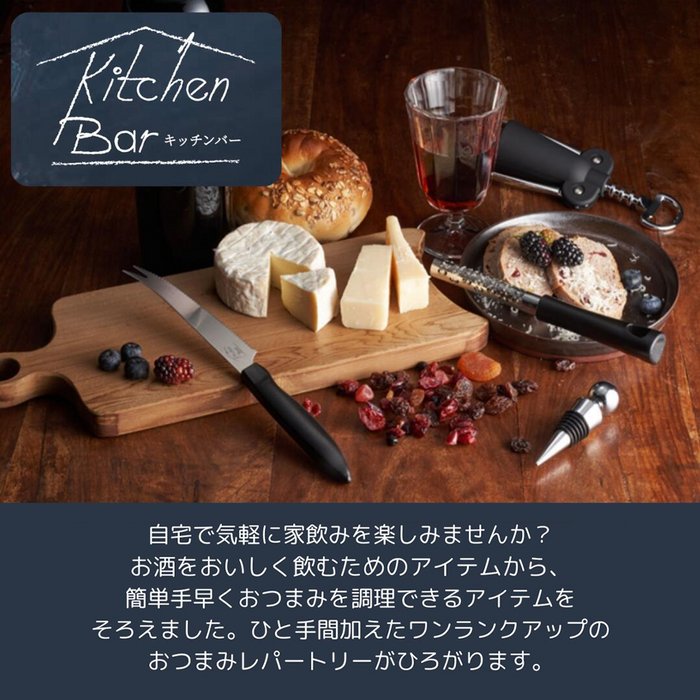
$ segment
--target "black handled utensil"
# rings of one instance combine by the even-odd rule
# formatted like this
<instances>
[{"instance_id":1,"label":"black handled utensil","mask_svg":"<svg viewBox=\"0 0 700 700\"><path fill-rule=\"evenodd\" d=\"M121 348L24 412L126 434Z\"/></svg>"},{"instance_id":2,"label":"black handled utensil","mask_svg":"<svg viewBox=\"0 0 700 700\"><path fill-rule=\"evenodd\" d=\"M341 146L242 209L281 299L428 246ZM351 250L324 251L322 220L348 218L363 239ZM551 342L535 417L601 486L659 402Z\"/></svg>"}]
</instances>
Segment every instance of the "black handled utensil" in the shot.
<instances>
[{"instance_id":1,"label":"black handled utensil","mask_svg":"<svg viewBox=\"0 0 700 700\"><path fill-rule=\"evenodd\" d=\"M433 276L474 292L494 298L509 306L533 315L538 319L576 333L653 364L657 364L661 359L666 343L666 335L654 329L614 319L568 304L550 296L540 296L523 290L476 270L444 261L435 260L429 273Z\"/></svg>"},{"instance_id":2,"label":"black handled utensil","mask_svg":"<svg viewBox=\"0 0 700 700\"><path fill-rule=\"evenodd\" d=\"M677 200L668 194L658 193L652 198L638 195L611 182L614 163L612 156L604 149L594 148L581 151L525 126L514 120L510 120L503 125L493 176L494 180L515 186L547 193L559 196L569 208L586 209L594 204L601 196L615 199L641 212L640 221L642 225L657 231L668 233L681 223L683 216L683 208ZM669 208L674 219L666 224L659 223L658 216L663 206Z\"/></svg>"},{"instance_id":3,"label":"black handled utensil","mask_svg":"<svg viewBox=\"0 0 700 700\"><path fill-rule=\"evenodd\" d=\"M239 372L242 382L275 420L312 459L319 468L334 479L347 483L351 481L351 475L345 459L337 445L321 425L297 402L279 387L266 369L253 361L257 352L248 346L244 341L214 316L168 281L135 265L133 271L122 272L148 287L165 301L221 355Z\"/></svg>"}]
</instances>

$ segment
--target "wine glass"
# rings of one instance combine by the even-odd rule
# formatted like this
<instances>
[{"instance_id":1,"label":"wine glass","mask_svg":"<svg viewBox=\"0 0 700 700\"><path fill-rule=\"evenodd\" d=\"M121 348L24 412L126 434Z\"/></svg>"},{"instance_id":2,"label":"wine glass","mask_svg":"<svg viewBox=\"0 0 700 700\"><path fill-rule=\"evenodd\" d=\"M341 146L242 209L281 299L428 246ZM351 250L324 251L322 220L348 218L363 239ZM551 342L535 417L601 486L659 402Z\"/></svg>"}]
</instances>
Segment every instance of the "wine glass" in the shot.
<instances>
[{"instance_id":1,"label":"wine glass","mask_svg":"<svg viewBox=\"0 0 700 700\"><path fill-rule=\"evenodd\" d=\"M451 67L427 72L412 79L405 90L405 96L412 136L418 179L430 205L441 212L424 220L418 227L426 232L425 251L439 259L458 259L469 241L484 225L482 221L468 213L480 205L486 195L499 141L507 92L500 80L480 70L457 67Z\"/></svg>"}]
</instances>

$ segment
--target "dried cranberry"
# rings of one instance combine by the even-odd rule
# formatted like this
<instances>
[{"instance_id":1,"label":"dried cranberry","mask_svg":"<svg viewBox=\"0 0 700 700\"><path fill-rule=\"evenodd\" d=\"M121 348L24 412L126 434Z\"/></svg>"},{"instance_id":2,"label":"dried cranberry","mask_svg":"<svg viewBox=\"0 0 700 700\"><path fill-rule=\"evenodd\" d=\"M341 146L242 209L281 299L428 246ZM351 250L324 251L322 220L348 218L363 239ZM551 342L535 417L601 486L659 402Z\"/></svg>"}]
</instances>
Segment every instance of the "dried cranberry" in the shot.
<instances>
[{"instance_id":1,"label":"dried cranberry","mask_svg":"<svg viewBox=\"0 0 700 700\"><path fill-rule=\"evenodd\" d=\"M511 399L512 400L516 400L518 395L518 391L515 387L511 382L506 382L506 383L498 385L497 389L499 394Z\"/></svg>"},{"instance_id":2,"label":"dried cranberry","mask_svg":"<svg viewBox=\"0 0 700 700\"><path fill-rule=\"evenodd\" d=\"M477 401L470 404L465 410L466 415L473 420L479 420L484 416L485 412L485 407L484 403L480 401Z\"/></svg>"},{"instance_id":3,"label":"dried cranberry","mask_svg":"<svg viewBox=\"0 0 700 700\"><path fill-rule=\"evenodd\" d=\"M441 384L446 384L451 383L451 379L449 375L444 371L442 369L438 369L434 375L435 379L439 379Z\"/></svg>"},{"instance_id":4,"label":"dried cranberry","mask_svg":"<svg viewBox=\"0 0 700 700\"><path fill-rule=\"evenodd\" d=\"M491 415L497 415L503 413L514 405L513 401L507 397L501 395L497 395L489 399L485 404L485 413Z\"/></svg>"},{"instance_id":5,"label":"dried cranberry","mask_svg":"<svg viewBox=\"0 0 700 700\"><path fill-rule=\"evenodd\" d=\"M418 382L418 386L422 389L426 390L435 388L442 385L442 381L434 376L426 375L421 376Z\"/></svg>"},{"instance_id":6,"label":"dried cranberry","mask_svg":"<svg viewBox=\"0 0 700 700\"><path fill-rule=\"evenodd\" d=\"M363 383L358 389L355 395L355 401L359 403L363 403L371 401L374 397L374 393L369 385Z\"/></svg>"},{"instance_id":7,"label":"dried cranberry","mask_svg":"<svg viewBox=\"0 0 700 700\"><path fill-rule=\"evenodd\" d=\"M459 403L454 399L448 399L442 403L439 408L439 418L440 422L444 422L449 419L456 414L459 407Z\"/></svg>"},{"instance_id":8,"label":"dried cranberry","mask_svg":"<svg viewBox=\"0 0 700 700\"><path fill-rule=\"evenodd\" d=\"M410 377L407 372L403 371L399 371L395 376L395 378L391 385L391 388L394 392L399 391L410 384Z\"/></svg>"},{"instance_id":9,"label":"dried cranberry","mask_svg":"<svg viewBox=\"0 0 700 700\"><path fill-rule=\"evenodd\" d=\"M450 430L454 430L462 428L469 428L473 427L473 423L471 419L467 417L458 415L452 418L449 424Z\"/></svg>"},{"instance_id":10,"label":"dried cranberry","mask_svg":"<svg viewBox=\"0 0 700 700\"><path fill-rule=\"evenodd\" d=\"M495 396L498 392L496 385L492 383L485 383L477 387L474 393L475 397L482 402L486 402Z\"/></svg>"},{"instance_id":11,"label":"dried cranberry","mask_svg":"<svg viewBox=\"0 0 700 700\"><path fill-rule=\"evenodd\" d=\"M352 380L347 380L337 383L337 394L341 396L353 396L359 387L359 382Z\"/></svg>"},{"instance_id":12,"label":"dried cranberry","mask_svg":"<svg viewBox=\"0 0 700 700\"><path fill-rule=\"evenodd\" d=\"M519 395L524 395L532 393L537 391L538 387L537 383L531 380L525 380L517 380L512 383L518 392Z\"/></svg>"},{"instance_id":13,"label":"dried cranberry","mask_svg":"<svg viewBox=\"0 0 700 700\"><path fill-rule=\"evenodd\" d=\"M396 379L395 375L389 372L374 372L369 379L369 383L372 388L380 391L389 389Z\"/></svg>"},{"instance_id":14,"label":"dried cranberry","mask_svg":"<svg viewBox=\"0 0 700 700\"><path fill-rule=\"evenodd\" d=\"M377 431L383 429L386 425L386 419L380 408L374 404L370 403L362 404L358 409L358 414L361 421L370 431Z\"/></svg>"},{"instance_id":15,"label":"dried cranberry","mask_svg":"<svg viewBox=\"0 0 700 700\"><path fill-rule=\"evenodd\" d=\"M322 410L320 404L315 402L308 398L303 401L303 408L313 416L316 417L320 415Z\"/></svg>"},{"instance_id":16,"label":"dried cranberry","mask_svg":"<svg viewBox=\"0 0 700 700\"><path fill-rule=\"evenodd\" d=\"M431 425L430 418L424 414L418 414L411 420L410 429L411 435L418 438L424 437Z\"/></svg>"},{"instance_id":17,"label":"dried cranberry","mask_svg":"<svg viewBox=\"0 0 700 700\"><path fill-rule=\"evenodd\" d=\"M425 391L421 389L414 389L410 395L409 402L413 407L418 407L422 404L425 399Z\"/></svg>"},{"instance_id":18,"label":"dried cranberry","mask_svg":"<svg viewBox=\"0 0 700 700\"><path fill-rule=\"evenodd\" d=\"M421 372L421 376L427 375L434 376L435 372L438 370L439 366L437 362L432 362L425 367Z\"/></svg>"},{"instance_id":19,"label":"dried cranberry","mask_svg":"<svg viewBox=\"0 0 700 700\"><path fill-rule=\"evenodd\" d=\"M477 431L473 427L457 428L451 430L445 443L452 446L459 444L472 444L476 442Z\"/></svg>"},{"instance_id":20,"label":"dried cranberry","mask_svg":"<svg viewBox=\"0 0 700 700\"><path fill-rule=\"evenodd\" d=\"M476 441L477 432L475 428L471 428L461 429L458 430L458 440L459 444L474 444Z\"/></svg>"},{"instance_id":21,"label":"dried cranberry","mask_svg":"<svg viewBox=\"0 0 700 700\"><path fill-rule=\"evenodd\" d=\"M386 398L382 398L379 402L379 406L383 412L390 412L391 410L391 399Z\"/></svg>"}]
</instances>

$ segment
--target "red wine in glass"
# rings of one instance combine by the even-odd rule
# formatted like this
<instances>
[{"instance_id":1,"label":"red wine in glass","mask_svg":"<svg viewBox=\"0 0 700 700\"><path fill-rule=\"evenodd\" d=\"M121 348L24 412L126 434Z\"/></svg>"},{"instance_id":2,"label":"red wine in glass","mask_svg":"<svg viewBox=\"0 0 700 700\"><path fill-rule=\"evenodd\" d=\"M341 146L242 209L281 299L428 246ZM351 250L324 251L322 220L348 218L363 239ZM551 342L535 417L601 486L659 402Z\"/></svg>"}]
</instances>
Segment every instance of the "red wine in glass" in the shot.
<instances>
[{"instance_id":1,"label":"red wine in glass","mask_svg":"<svg viewBox=\"0 0 700 700\"><path fill-rule=\"evenodd\" d=\"M496 142L487 151L475 154L461 154L454 152L447 154L438 154L425 149L418 144L414 143L415 156L420 184L432 206L442 211L468 211L477 207L486 195L496 151Z\"/></svg>"},{"instance_id":2,"label":"red wine in glass","mask_svg":"<svg viewBox=\"0 0 700 700\"><path fill-rule=\"evenodd\" d=\"M451 67L427 72L412 79L404 92L419 183L430 205L439 212L425 219L419 226L425 233L425 252L437 258L459 260L466 246L484 223L471 213L485 198L498 145L507 93L503 85L498 79L479 70L460 67Z\"/></svg>"}]
</instances>

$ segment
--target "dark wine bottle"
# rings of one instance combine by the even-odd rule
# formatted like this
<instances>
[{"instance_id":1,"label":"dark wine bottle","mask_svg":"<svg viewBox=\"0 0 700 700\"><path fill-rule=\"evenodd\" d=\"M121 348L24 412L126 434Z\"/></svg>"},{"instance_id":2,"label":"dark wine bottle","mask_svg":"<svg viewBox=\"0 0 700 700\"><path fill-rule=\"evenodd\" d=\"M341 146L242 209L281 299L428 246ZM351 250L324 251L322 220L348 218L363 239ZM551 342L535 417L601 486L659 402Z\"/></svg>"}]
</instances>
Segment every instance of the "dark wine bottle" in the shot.
<instances>
[{"instance_id":1,"label":"dark wine bottle","mask_svg":"<svg viewBox=\"0 0 700 700\"><path fill-rule=\"evenodd\" d=\"M212 266L213 250L228 230L225 204L224 187L136 187L137 215L142 263L144 267L160 275L165 275ZM127 12L198 12L223 11L225 3L221 0L124 0L123 9Z\"/></svg>"}]
</instances>

